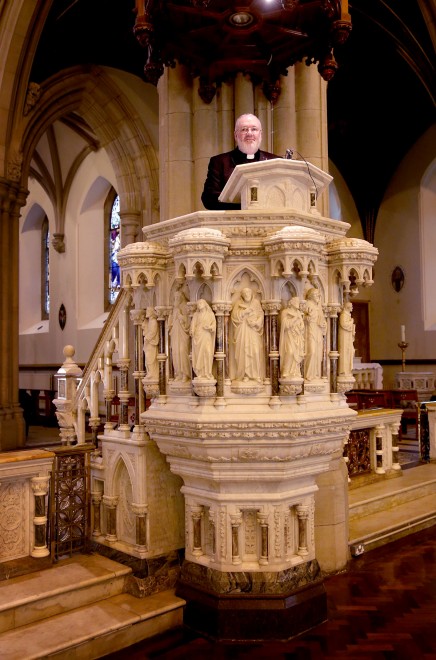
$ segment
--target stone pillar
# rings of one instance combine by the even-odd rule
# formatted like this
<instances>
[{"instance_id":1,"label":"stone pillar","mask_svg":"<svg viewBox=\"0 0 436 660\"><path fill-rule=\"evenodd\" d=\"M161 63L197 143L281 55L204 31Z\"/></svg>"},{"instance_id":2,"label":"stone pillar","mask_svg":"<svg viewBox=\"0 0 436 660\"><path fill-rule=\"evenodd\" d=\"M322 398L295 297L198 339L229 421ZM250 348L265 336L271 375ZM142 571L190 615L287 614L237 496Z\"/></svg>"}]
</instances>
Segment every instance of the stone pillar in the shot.
<instances>
[{"instance_id":1,"label":"stone pillar","mask_svg":"<svg viewBox=\"0 0 436 660\"><path fill-rule=\"evenodd\" d=\"M195 200L195 191L192 183L194 171L193 167L192 138L192 80L185 67L177 65L173 68L167 66L158 83L159 103L159 142L160 164L160 219L165 220L192 212L194 208L199 207L199 200Z\"/></svg>"},{"instance_id":2,"label":"stone pillar","mask_svg":"<svg viewBox=\"0 0 436 660\"><path fill-rule=\"evenodd\" d=\"M318 490L315 494L314 532L315 536L316 556L322 570L328 573L345 569L350 558L348 547L349 530L348 525L349 508L348 493L348 472L346 464L341 455L331 460L329 471L318 476L316 480Z\"/></svg>"},{"instance_id":3,"label":"stone pillar","mask_svg":"<svg viewBox=\"0 0 436 660\"><path fill-rule=\"evenodd\" d=\"M198 92L199 82L199 78L194 79L193 98L193 157L194 163L193 194L193 210L202 210L201 197L206 176L208 163L211 156L219 152L217 141L217 136L216 95L210 103L205 103L200 97Z\"/></svg>"},{"instance_id":4,"label":"stone pillar","mask_svg":"<svg viewBox=\"0 0 436 660\"><path fill-rule=\"evenodd\" d=\"M235 79L235 97L234 101L235 113L235 121L240 115L248 113L253 114L254 112L254 97L253 84L248 76L238 72Z\"/></svg>"},{"instance_id":5,"label":"stone pillar","mask_svg":"<svg viewBox=\"0 0 436 660\"><path fill-rule=\"evenodd\" d=\"M19 373L18 339L19 335L18 319L19 267L19 220L20 210L25 204L27 193L21 190L18 183L0 179L0 263L2 288L0 317L2 321L0 325L0 373L0 450L8 450L25 446L25 425L18 397L19 389L18 377Z\"/></svg>"},{"instance_id":6,"label":"stone pillar","mask_svg":"<svg viewBox=\"0 0 436 660\"><path fill-rule=\"evenodd\" d=\"M273 113L273 130L274 140L271 151L279 156L284 156L288 148L294 151L298 148L297 141L296 113L295 108L295 67L293 66L288 69L287 75L280 78L280 82L281 92L274 106Z\"/></svg>"},{"instance_id":7,"label":"stone pillar","mask_svg":"<svg viewBox=\"0 0 436 660\"><path fill-rule=\"evenodd\" d=\"M310 162L324 171L328 172L327 110L327 83L321 78L315 65L307 66L304 62L295 63L296 98L296 123L298 143L298 156ZM324 192L316 205L322 215L329 217L328 192Z\"/></svg>"},{"instance_id":8,"label":"stone pillar","mask_svg":"<svg viewBox=\"0 0 436 660\"><path fill-rule=\"evenodd\" d=\"M92 536L101 536L101 513L102 493L99 491L92 491L91 496L92 500L93 514L93 525Z\"/></svg>"},{"instance_id":9,"label":"stone pillar","mask_svg":"<svg viewBox=\"0 0 436 660\"><path fill-rule=\"evenodd\" d=\"M141 235L142 226L141 225L141 217L139 212L126 212L121 208L120 214L121 230L120 238L121 240L121 248L132 243L136 242ZM120 201L122 208L123 202L122 197Z\"/></svg>"},{"instance_id":10,"label":"stone pillar","mask_svg":"<svg viewBox=\"0 0 436 660\"><path fill-rule=\"evenodd\" d=\"M117 518L116 520L117 513L118 497L114 496L109 496L103 495L103 503L105 508L106 524L106 530L105 539L109 542L115 542L117 539Z\"/></svg>"},{"instance_id":11,"label":"stone pillar","mask_svg":"<svg viewBox=\"0 0 436 660\"><path fill-rule=\"evenodd\" d=\"M33 557L44 557L49 555L50 553L46 540L47 520L46 499L49 486L50 477L46 476L32 477L30 481L34 497L34 516L33 520L34 530L34 545L30 554Z\"/></svg>"}]
</instances>

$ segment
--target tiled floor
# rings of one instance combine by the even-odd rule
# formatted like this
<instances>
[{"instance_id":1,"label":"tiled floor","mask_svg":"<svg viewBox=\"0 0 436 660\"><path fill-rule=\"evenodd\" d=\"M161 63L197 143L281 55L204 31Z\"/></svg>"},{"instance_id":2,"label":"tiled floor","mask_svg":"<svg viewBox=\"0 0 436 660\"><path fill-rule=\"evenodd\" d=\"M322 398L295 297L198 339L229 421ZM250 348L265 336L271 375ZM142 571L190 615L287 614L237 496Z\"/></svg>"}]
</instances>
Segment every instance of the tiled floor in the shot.
<instances>
[{"instance_id":1,"label":"tiled floor","mask_svg":"<svg viewBox=\"0 0 436 660\"><path fill-rule=\"evenodd\" d=\"M180 629L135 645L124 651L105 656L106 660L143 660L147 659L172 660L215 660L239 658L278 660L331 660L336 659L359 660L436 660L436 526L399 541L376 549L353 560L348 571L326 579L325 584L328 601L328 621L291 641L262 644L227 644L215 643Z\"/></svg>"}]
</instances>

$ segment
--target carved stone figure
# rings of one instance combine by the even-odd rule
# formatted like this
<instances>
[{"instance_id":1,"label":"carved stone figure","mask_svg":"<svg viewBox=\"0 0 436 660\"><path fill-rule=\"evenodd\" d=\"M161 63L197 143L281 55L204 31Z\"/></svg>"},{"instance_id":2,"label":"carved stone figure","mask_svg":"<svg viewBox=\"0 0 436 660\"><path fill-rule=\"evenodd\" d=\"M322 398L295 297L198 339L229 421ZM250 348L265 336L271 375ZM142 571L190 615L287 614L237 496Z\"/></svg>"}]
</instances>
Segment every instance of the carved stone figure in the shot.
<instances>
[{"instance_id":1,"label":"carved stone figure","mask_svg":"<svg viewBox=\"0 0 436 660\"><path fill-rule=\"evenodd\" d=\"M232 378L236 380L245 381L253 380L258 382L262 381L264 370L263 332L264 326L264 314L259 300L253 295L253 291L248 287L242 289L240 297L233 306L231 314L231 320L233 332L233 345Z\"/></svg>"},{"instance_id":2,"label":"carved stone figure","mask_svg":"<svg viewBox=\"0 0 436 660\"><path fill-rule=\"evenodd\" d=\"M300 301L298 297L292 297L289 301L287 306L281 312L279 349L280 355L280 362L281 378L297 377L301 377L301 365L304 355L304 325L303 314L299 309Z\"/></svg>"},{"instance_id":3,"label":"carved stone figure","mask_svg":"<svg viewBox=\"0 0 436 660\"><path fill-rule=\"evenodd\" d=\"M157 356L158 356L159 334L159 329L156 312L153 307L148 307L146 310L146 317L142 324L143 336L143 343L146 365L147 374L145 378L148 380L159 380L159 370Z\"/></svg>"},{"instance_id":4,"label":"carved stone figure","mask_svg":"<svg viewBox=\"0 0 436 660\"><path fill-rule=\"evenodd\" d=\"M215 345L216 329L216 319L214 314L207 302L203 299L199 299L197 303L197 307L192 319L190 328L190 332L192 339L192 366L197 377L205 379L213 379L212 368Z\"/></svg>"},{"instance_id":5,"label":"carved stone figure","mask_svg":"<svg viewBox=\"0 0 436 660\"><path fill-rule=\"evenodd\" d=\"M338 345L339 351L338 370L338 374L341 375L351 376L353 368L354 348L355 325L351 315L352 309L352 302L346 302L339 316L339 324Z\"/></svg>"},{"instance_id":6,"label":"carved stone figure","mask_svg":"<svg viewBox=\"0 0 436 660\"><path fill-rule=\"evenodd\" d=\"M183 292L179 290L174 293L174 302L172 311L169 317L168 325L171 342L172 362L174 370L174 377L175 381L186 382L191 379L191 369L189 355L189 343L190 337L189 333L190 327L187 300Z\"/></svg>"},{"instance_id":7,"label":"carved stone figure","mask_svg":"<svg viewBox=\"0 0 436 660\"><path fill-rule=\"evenodd\" d=\"M319 290L315 288L310 288L306 295L305 324L306 329L305 334L305 345L306 349L305 366L305 378L308 380L313 380L321 377L321 370L323 354L323 338L326 333L327 326L326 321L320 300L320 295Z\"/></svg>"}]
</instances>

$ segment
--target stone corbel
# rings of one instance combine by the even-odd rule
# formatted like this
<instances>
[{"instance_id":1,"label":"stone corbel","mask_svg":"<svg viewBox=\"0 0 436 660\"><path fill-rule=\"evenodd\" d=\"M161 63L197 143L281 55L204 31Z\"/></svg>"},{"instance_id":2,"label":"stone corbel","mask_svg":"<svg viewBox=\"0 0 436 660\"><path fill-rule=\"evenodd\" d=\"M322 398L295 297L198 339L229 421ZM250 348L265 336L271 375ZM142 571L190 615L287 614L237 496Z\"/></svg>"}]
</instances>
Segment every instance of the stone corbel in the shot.
<instances>
[{"instance_id":1,"label":"stone corbel","mask_svg":"<svg viewBox=\"0 0 436 660\"><path fill-rule=\"evenodd\" d=\"M65 244L64 240L65 236L63 233L54 233L53 236L52 241L52 245L55 250L59 253L64 253L65 251Z\"/></svg>"}]
</instances>

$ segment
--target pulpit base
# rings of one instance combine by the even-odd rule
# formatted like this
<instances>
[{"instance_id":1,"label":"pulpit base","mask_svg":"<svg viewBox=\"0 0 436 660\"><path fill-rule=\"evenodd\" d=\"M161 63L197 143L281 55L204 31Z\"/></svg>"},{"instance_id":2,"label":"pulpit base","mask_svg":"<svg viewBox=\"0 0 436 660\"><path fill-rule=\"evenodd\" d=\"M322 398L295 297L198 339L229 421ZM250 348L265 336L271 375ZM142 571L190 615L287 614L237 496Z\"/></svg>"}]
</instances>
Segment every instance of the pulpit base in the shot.
<instances>
[{"instance_id":1,"label":"pulpit base","mask_svg":"<svg viewBox=\"0 0 436 660\"><path fill-rule=\"evenodd\" d=\"M182 574L176 588L176 595L186 600L184 615L184 625L197 633L220 642L236 642L285 641L302 633L327 620L327 599L323 579L319 576L303 585L283 593L240 592L230 593L219 593L210 587L210 581L217 582L210 574L210 569L206 569L204 574L209 585L200 586L186 581L187 573L182 569ZM245 572L240 574L244 582L257 575ZM238 573L228 573L229 578L238 580Z\"/></svg>"}]
</instances>

